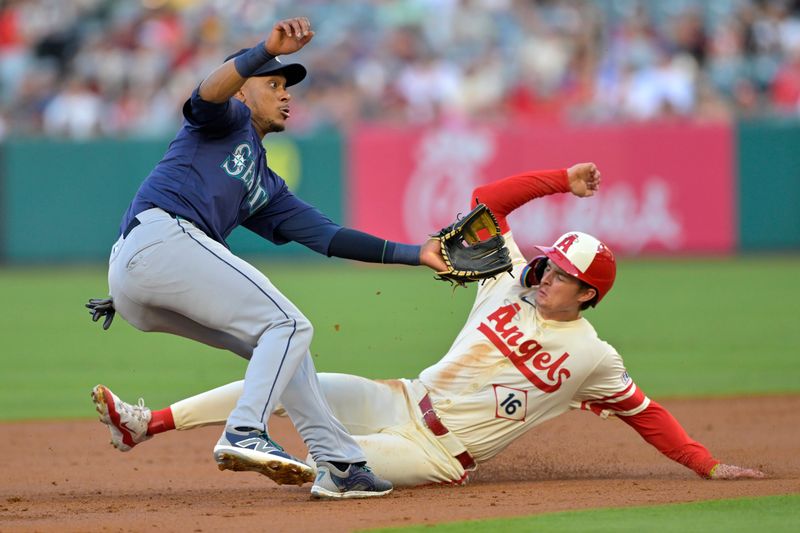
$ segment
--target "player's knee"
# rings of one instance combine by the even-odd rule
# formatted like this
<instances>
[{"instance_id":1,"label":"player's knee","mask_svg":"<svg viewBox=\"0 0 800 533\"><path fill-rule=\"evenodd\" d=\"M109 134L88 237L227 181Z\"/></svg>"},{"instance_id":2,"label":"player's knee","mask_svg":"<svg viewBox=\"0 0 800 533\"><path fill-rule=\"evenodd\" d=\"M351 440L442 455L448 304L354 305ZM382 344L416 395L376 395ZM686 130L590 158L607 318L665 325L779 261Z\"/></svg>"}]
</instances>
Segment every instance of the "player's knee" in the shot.
<instances>
[{"instance_id":1,"label":"player's knee","mask_svg":"<svg viewBox=\"0 0 800 533\"><path fill-rule=\"evenodd\" d=\"M295 317L295 322L296 334L302 338L307 339L309 343L313 336L314 331L313 326L309 320L305 316L301 315L299 317Z\"/></svg>"},{"instance_id":2,"label":"player's knee","mask_svg":"<svg viewBox=\"0 0 800 533\"><path fill-rule=\"evenodd\" d=\"M313 327L310 321L302 314L298 314L296 315L290 315L284 319L273 323L270 325L270 329L286 329L288 334L290 332L293 337L298 340L308 339L310 341L313 336Z\"/></svg>"},{"instance_id":3,"label":"player's knee","mask_svg":"<svg viewBox=\"0 0 800 533\"><path fill-rule=\"evenodd\" d=\"M266 335L273 335L279 332L283 335L290 336L294 345L303 344L310 346L313 335L313 327L308 319L301 314L290 315L278 321L274 321L268 324L262 335L262 341Z\"/></svg>"}]
</instances>

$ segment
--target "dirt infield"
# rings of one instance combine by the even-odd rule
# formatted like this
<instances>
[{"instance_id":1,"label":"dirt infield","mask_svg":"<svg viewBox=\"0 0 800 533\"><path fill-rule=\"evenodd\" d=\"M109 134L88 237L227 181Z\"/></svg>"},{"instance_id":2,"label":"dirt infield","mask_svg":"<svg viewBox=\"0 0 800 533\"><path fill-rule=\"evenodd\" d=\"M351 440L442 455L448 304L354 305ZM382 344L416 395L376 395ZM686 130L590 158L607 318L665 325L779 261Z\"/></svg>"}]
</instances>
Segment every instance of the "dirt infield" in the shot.
<instances>
[{"instance_id":1,"label":"dirt infield","mask_svg":"<svg viewBox=\"0 0 800 533\"><path fill-rule=\"evenodd\" d=\"M309 500L308 487L280 487L258 474L219 472L210 456L220 430L213 428L161 435L126 454L109 447L106 428L97 421L0 423L3 462L0 493L0 531L215 531L236 528L277 531L350 531L358 529L530 514L597 507L640 505L747 496L800 493L800 460L798 456L800 396L663 401L693 436L724 461L763 468L769 479L731 482L708 482L660 455L625 425L615 420L604 421L586 412L571 412L532 431L491 462L481 466L468 486L398 489L387 499L322 502ZM286 419L274 419L270 431L290 451L304 457L303 444Z\"/></svg>"}]
</instances>

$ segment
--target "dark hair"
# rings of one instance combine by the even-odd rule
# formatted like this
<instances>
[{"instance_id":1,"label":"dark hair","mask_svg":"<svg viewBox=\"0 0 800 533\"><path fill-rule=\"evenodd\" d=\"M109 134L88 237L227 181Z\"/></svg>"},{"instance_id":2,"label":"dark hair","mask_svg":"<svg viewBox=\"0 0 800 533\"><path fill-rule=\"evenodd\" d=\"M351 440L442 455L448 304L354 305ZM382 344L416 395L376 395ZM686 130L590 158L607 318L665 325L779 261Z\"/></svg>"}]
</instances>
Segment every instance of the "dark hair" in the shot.
<instances>
[{"instance_id":1,"label":"dark hair","mask_svg":"<svg viewBox=\"0 0 800 533\"><path fill-rule=\"evenodd\" d=\"M582 291L590 289L595 289L595 296L591 300L581 303L580 310L582 311L595 306L599 297L599 292L596 288L582 280L578 279L579 284Z\"/></svg>"}]
</instances>

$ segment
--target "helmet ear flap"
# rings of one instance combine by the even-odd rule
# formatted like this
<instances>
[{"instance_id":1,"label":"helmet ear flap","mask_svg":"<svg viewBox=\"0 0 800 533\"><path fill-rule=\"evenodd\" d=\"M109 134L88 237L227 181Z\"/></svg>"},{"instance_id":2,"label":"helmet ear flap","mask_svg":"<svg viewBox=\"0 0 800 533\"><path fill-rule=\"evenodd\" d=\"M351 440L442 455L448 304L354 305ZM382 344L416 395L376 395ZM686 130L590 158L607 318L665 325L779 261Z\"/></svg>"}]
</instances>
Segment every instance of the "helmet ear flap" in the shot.
<instances>
[{"instance_id":1,"label":"helmet ear flap","mask_svg":"<svg viewBox=\"0 0 800 533\"><path fill-rule=\"evenodd\" d=\"M545 268L546 268L548 259L546 256L542 255L536 257L527 264L523 271L520 280L523 287L531 287L539 285L543 276Z\"/></svg>"}]
</instances>

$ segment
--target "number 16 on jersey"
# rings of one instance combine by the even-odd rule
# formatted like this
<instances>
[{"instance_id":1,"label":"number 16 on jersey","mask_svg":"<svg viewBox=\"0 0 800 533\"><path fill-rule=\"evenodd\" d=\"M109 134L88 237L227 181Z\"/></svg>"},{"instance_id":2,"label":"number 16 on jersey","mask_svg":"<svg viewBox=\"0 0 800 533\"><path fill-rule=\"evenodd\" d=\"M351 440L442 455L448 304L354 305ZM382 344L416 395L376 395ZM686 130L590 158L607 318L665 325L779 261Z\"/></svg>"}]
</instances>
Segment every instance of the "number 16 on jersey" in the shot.
<instances>
[{"instance_id":1,"label":"number 16 on jersey","mask_svg":"<svg viewBox=\"0 0 800 533\"><path fill-rule=\"evenodd\" d=\"M508 387L500 385L493 385L496 399L496 417L517 421L524 421L527 411L527 391Z\"/></svg>"}]
</instances>

